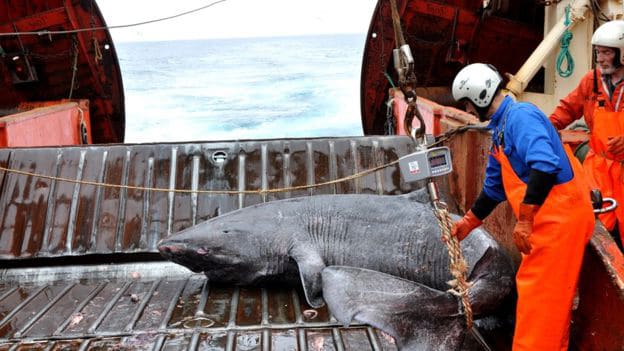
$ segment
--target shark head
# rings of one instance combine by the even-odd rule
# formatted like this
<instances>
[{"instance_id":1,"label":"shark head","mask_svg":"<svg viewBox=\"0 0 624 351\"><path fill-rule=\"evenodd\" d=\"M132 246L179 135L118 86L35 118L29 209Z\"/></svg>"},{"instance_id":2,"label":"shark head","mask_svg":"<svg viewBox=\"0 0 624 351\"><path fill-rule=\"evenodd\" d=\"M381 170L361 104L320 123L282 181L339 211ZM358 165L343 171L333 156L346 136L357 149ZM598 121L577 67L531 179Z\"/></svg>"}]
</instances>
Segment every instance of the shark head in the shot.
<instances>
[{"instance_id":1,"label":"shark head","mask_svg":"<svg viewBox=\"0 0 624 351\"><path fill-rule=\"evenodd\" d=\"M270 273L268 269L270 268L269 259L276 259L271 254L271 250L261 243L262 225L255 220L241 214L233 212L204 222L176 233L162 240L158 245L158 249L162 256L195 272L203 272L210 280L226 283L251 284Z\"/></svg>"}]
</instances>

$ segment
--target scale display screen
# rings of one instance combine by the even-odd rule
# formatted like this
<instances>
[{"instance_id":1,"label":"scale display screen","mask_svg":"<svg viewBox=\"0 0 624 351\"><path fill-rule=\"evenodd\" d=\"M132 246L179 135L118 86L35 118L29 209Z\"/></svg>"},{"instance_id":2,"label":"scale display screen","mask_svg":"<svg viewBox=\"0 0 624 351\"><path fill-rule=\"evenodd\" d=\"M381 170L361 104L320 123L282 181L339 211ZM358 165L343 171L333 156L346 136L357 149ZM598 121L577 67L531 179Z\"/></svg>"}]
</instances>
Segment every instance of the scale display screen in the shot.
<instances>
[{"instance_id":1,"label":"scale display screen","mask_svg":"<svg viewBox=\"0 0 624 351\"><path fill-rule=\"evenodd\" d=\"M430 155L429 160L429 164L432 168L440 166L446 166L447 164L446 154L441 154L439 155Z\"/></svg>"},{"instance_id":2,"label":"scale display screen","mask_svg":"<svg viewBox=\"0 0 624 351\"><path fill-rule=\"evenodd\" d=\"M450 151L448 147L438 147L429 149L417 151L417 152L404 156L399 159L399 163L402 176L406 182L414 182L429 178L441 176L449 173L452 171L452 167Z\"/></svg>"}]
</instances>

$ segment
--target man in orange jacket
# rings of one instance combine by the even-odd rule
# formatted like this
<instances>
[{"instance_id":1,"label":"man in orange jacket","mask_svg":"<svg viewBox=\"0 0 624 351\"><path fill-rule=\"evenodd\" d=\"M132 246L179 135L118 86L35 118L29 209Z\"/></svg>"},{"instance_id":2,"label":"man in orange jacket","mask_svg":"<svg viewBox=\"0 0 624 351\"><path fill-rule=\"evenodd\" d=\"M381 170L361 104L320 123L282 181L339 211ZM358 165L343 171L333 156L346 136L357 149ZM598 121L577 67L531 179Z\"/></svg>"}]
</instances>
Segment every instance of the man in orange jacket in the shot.
<instances>
[{"instance_id":1,"label":"man in orange jacket","mask_svg":"<svg viewBox=\"0 0 624 351\"><path fill-rule=\"evenodd\" d=\"M596 59L597 67L585 75L578 86L563 99L549 118L556 129L562 129L583 115L590 131L590 147L583 164L586 175L592 187L600 189L603 196L613 198L619 203L615 211L600 215L600 219L607 229L611 232L621 248L624 234L624 172L623 168L624 156L624 102L622 98L624 91L624 21L612 21L604 24L595 31L592 38Z\"/></svg>"},{"instance_id":2,"label":"man in orange jacket","mask_svg":"<svg viewBox=\"0 0 624 351\"><path fill-rule=\"evenodd\" d=\"M522 262L516 274L518 297L513 345L513 351L548 351L552 350L567 351L569 325L572 305L585 246L594 229L594 217L587 184L580 164L573 156L570 149L562 144L556 131L545 115L534 105L522 102L515 102L501 93L502 79L493 67L483 64L473 64L463 68L457 75L453 83L452 93L456 101L463 102L467 111L476 115L482 121L490 121L488 127L493 133L493 147L488 161L483 189L469 212L452 226L452 234L462 241L501 202L507 199L518 221L513 232L514 241L522 254Z\"/></svg>"}]
</instances>

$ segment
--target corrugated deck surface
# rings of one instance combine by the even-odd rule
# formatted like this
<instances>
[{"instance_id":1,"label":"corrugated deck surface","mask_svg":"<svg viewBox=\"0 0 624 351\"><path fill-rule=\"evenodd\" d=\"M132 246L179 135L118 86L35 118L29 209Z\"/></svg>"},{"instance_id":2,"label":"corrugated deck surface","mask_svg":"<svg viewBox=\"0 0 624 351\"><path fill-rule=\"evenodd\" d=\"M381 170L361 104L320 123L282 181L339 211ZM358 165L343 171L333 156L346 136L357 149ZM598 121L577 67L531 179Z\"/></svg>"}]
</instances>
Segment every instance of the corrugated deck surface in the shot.
<instances>
[{"instance_id":1,"label":"corrugated deck surface","mask_svg":"<svg viewBox=\"0 0 624 351\"><path fill-rule=\"evenodd\" d=\"M270 194L234 195L192 194L99 187L1 171L0 216L0 267L12 267L0 271L0 351L15 350L396 350L391 339L369 326L342 327L323 309L311 310L295 288L278 286L255 288L210 285L205 279L169 262L139 262L146 254L155 259L157 241L167 235L219 214L261 202L290 197L332 193L361 193L398 194L413 190L415 186L402 183L397 166L391 166L359 178L317 188ZM171 189L242 190L271 189L314 184L338 179L390 162L414 149L408 137L357 137L347 138L102 146L0 150L0 165L14 169L68 179ZM97 258L98 264L88 264Z\"/></svg>"},{"instance_id":2,"label":"corrugated deck surface","mask_svg":"<svg viewBox=\"0 0 624 351\"><path fill-rule=\"evenodd\" d=\"M345 329L329 315L326 308L315 310L307 306L302 295L295 288L275 286L267 288L220 286L209 284L203 275L178 273L171 263L146 263L129 267L120 265L117 270L97 274L88 279L12 284L0 283L0 350L392 350L397 348L391 339L369 326L352 326ZM159 277L148 270L166 273Z\"/></svg>"}]
</instances>

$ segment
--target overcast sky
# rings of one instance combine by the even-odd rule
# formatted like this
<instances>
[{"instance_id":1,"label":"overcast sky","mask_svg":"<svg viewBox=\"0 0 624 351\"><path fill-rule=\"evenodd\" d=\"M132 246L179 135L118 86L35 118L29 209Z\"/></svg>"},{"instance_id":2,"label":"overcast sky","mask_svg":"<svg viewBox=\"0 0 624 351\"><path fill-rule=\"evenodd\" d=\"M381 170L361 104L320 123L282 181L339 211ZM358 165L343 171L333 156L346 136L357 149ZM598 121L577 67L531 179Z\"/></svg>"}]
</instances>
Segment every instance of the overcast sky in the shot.
<instances>
[{"instance_id":1,"label":"overcast sky","mask_svg":"<svg viewBox=\"0 0 624 351\"><path fill-rule=\"evenodd\" d=\"M226 0L202 11L167 21L136 27L110 30L115 41L136 41L239 37L278 36L345 33L366 33L377 0ZM97 0L98 4L108 25L121 25L145 21L168 16L194 9L214 2L214 0L185 0L181 1L161 0Z\"/></svg>"}]
</instances>

